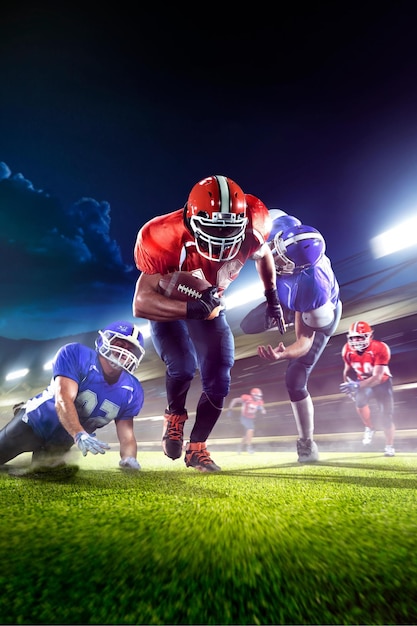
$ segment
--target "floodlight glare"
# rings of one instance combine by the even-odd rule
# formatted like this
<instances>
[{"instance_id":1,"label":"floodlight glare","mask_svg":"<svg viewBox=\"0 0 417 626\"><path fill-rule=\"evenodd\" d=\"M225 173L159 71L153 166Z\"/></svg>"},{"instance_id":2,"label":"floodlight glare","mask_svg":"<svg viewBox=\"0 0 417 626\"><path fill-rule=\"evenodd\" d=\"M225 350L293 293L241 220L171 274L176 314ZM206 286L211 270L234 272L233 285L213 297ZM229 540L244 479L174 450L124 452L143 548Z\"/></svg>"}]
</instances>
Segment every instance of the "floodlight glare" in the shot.
<instances>
[{"instance_id":1,"label":"floodlight glare","mask_svg":"<svg viewBox=\"0 0 417 626\"><path fill-rule=\"evenodd\" d=\"M8 381L14 380L25 377L29 372L29 369L25 368L24 369L18 370L17 370L6 375L5 380Z\"/></svg>"},{"instance_id":2,"label":"floodlight glare","mask_svg":"<svg viewBox=\"0 0 417 626\"><path fill-rule=\"evenodd\" d=\"M149 323L146 325L140 326L139 329L144 339L146 339L150 337L150 327Z\"/></svg>"},{"instance_id":3,"label":"floodlight glare","mask_svg":"<svg viewBox=\"0 0 417 626\"><path fill-rule=\"evenodd\" d=\"M371 247L374 258L379 258L407 248L417 244L417 216L416 216L381 234L371 239L370 242Z\"/></svg>"},{"instance_id":4,"label":"floodlight glare","mask_svg":"<svg viewBox=\"0 0 417 626\"><path fill-rule=\"evenodd\" d=\"M227 310L230 310L241 305L246 304L263 297L264 293L262 284L255 283L251 286L247 288L241 290L235 293L225 297L225 301Z\"/></svg>"}]
</instances>

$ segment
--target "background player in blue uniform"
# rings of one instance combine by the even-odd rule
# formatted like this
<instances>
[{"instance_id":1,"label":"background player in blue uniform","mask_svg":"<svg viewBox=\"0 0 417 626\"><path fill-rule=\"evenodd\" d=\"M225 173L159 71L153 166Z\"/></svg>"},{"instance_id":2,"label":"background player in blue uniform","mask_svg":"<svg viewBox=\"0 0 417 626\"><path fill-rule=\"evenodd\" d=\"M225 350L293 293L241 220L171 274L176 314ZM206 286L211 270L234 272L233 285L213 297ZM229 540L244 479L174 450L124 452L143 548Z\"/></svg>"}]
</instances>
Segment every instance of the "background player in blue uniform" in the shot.
<instances>
[{"instance_id":1,"label":"background player in blue uniform","mask_svg":"<svg viewBox=\"0 0 417 626\"><path fill-rule=\"evenodd\" d=\"M283 309L286 323L294 323L296 340L286 347L282 341L274 349L271 345L258 347L258 353L261 358L271 361L288 360L288 366L286 372L286 385L298 432L297 449L299 462L313 462L318 460L318 448L313 439L314 433L314 406L307 387L309 378L331 336L335 333L342 313L342 306L339 296L339 286L332 269L330 260L325 254L325 242L321 234L311 226L303 225L298 218L286 214L278 210L270 210L273 226L269 240L274 257L277 273L276 284L279 300ZM248 314L241 324L242 331L249 334L264 332L265 304L263 303Z\"/></svg>"},{"instance_id":2,"label":"background player in blue uniform","mask_svg":"<svg viewBox=\"0 0 417 626\"><path fill-rule=\"evenodd\" d=\"M24 452L32 452L32 464L53 467L63 463L63 457L75 443L85 457L89 451L93 454L104 454L110 447L95 437L95 430L114 420L120 445L120 467L129 469L140 470L140 465L137 460L137 444L133 428L133 419L142 409L144 398L143 387L133 374L144 355L143 338L137 326L129 322L118 321L99 331L95 350L80 343L69 343L60 348L54 358L52 379L48 387L41 393L30 399L16 410L13 418L0 432L0 466Z\"/></svg>"}]
</instances>

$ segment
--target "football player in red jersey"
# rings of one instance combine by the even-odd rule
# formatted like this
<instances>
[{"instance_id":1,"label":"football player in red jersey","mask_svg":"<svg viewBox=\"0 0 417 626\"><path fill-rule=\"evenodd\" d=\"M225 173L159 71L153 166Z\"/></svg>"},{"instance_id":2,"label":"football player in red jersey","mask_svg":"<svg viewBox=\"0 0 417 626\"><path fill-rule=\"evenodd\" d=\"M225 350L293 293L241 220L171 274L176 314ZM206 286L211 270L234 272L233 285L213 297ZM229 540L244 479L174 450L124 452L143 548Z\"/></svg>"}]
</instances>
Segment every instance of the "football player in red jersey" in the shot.
<instances>
[{"instance_id":1,"label":"football player in red jersey","mask_svg":"<svg viewBox=\"0 0 417 626\"><path fill-rule=\"evenodd\" d=\"M253 195L245 194L238 184L228 177L216 175L201 180L193 186L184 207L148 221L139 231L134 251L135 264L140 272L133 299L133 316L150 320L151 334L155 350L166 365L166 383L167 407L165 412L162 442L164 453L173 460L182 456L184 423L187 419L186 398L192 381L198 367L202 385L202 393L197 405L195 420L185 452L185 464L200 471L215 472L221 469L211 458L206 446L206 442L220 415L230 389L231 369L234 363L234 338L227 320L221 296L249 259L253 259L263 284L268 305L265 322L267 327L271 318L278 320L282 316L275 285L276 275L272 252L266 243L272 224L268 210L262 201ZM157 290L161 276L177 270L190 271L199 270L212 286L206 289L199 300L184 302L165 297Z\"/></svg>"},{"instance_id":2,"label":"football player in red jersey","mask_svg":"<svg viewBox=\"0 0 417 626\"><path fill-rule=\"evenodd\" d=\"M248 453L252 454L254 451L252 444L252 442L255 430L255 424L256 418L259 412L264 415L266 414L262 391L258 388L254 388L250 390L249 394L244 394L239 397L233 398L229 405L228 415L232 416L232 411L235 406L241 405L240 421L244 429L244 434L239 449L240 453L245 445Z\"/></svg>"},{"instance_id":3,"label":"football player in red jersey","mask_svg":"<svg viewBox=\"0 0 417 626\"><path fill-rule=\"evenodd\" d=\"M395 427L393 420L394 403L393 398L392 377L389 367L391 355L389 346L384 342L373 339L373 330L367 322L357 321L350 326L347 336L347 341L342 350L342 356L344 363L343 377L344 381L340 386L340 390L350 396L355 402L357 412L365 426L363 445L369 445L372 441L375 430L373 425L369 403L371 397L375 398L381 414L385 437L385 455L390 457L395 455L394 443Z\"/></svg>"}]
</instances>

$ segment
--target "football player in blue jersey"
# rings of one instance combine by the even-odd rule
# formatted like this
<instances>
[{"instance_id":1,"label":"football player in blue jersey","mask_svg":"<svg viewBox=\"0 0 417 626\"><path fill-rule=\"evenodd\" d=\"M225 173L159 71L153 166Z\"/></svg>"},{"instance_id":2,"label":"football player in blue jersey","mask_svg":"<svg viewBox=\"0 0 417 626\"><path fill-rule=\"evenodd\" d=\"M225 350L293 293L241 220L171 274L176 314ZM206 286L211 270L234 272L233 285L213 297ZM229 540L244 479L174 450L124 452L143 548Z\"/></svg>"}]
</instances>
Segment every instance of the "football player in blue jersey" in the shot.
<instances>
[{"instance_id":1,"label":"football player in blue jersey","mask_svg":"<svg viewBox=\"0 0 417 626\"><path fill-rule=\"evenodd\" d=\"M295 341L287 346L281 341L274 349L271 345L258 347L258 353L261 358L271 361L287 360L286 385L298 433L297 448L298 462L313 462L318 460L318 449L314 438L314 406L307 386L310 375L323 352L330 338L336 332L342 313L342 304L339 298L339 287L329 259L325 254L326 245L322 234L311 226L303 225L298 218L288 215L279 209L271 209L270 214L273 221L273 228L268 240L274 256L277 274L276 281L277 292L284 314L283 326L285 331L287 324L293 323L295 332ZM265 304L263 303L248 313L240 325L244 332L250 334L264 332L272 327L265 328Z\"/></svg>"},{"instance_id":2,"label":"football player in blue jersey","mask_svg":"<svg viewBox=\"0 0 417 626\"><path fill-rule=\"evenodd\" d=\"M0 432L0 466L24 452L32 452L32 467L58 467L64 464L64 456L75 443L85 457L89 453L102 454L111 447L97 438L94 432L114 420L120 447L120 468L140 470L140 465L137 460L137 442L134 434L133 419L141 411L144 400L143 388L138 379L133 375L144 355L144 341L138 327L128 321L116 321L99 331L94 350L80 343L69 343L60 348L54 357L52 380L45 390L16 408L14 417Z\"/></svg>"}]
</instances>

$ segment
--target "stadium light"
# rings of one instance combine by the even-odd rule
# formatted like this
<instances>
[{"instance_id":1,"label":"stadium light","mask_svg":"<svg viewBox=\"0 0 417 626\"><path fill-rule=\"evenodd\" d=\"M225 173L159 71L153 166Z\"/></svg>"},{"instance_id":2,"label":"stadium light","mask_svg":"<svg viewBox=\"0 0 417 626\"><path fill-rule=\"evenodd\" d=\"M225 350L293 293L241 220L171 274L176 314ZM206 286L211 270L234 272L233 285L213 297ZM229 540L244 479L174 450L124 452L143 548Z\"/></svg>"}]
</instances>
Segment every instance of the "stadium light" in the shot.
<instances>
[{"instance_id":1,"label":"stadium light","mask_svg":"<svg viewBox=\"0 0 417 626\"><path fill-rule=\"evenodd\" d=\"M251 302L263 297L264 295L264 289L262 284L260 281L253 284L249 287L240 290L235 293L225 297L226 307L227 311L237 307Z\"/></svg>"},{"instance_id":2,"label":"stadium light","mask_svg":"<svg viewBox=\"0 0 417 626\"><path fill-rule=\"evenodd\" d=\"M384 232L370 240L371 247L374 258L379 258L407 248L417 244L417 237L416 233L417 229L417 216L403 222L397 226Z\"/></svg>"},{"instance_id":3,"label":"stadium light","mask_svg":"<svg viewBox=\"0 0 417 626\"><path fill-rule=\"evenodd\" d=\"M144 339L146 339L150 337L150 327L149 322L148 324L141 326L139 326L139 330L141 333Z\"/></svg>"},{"instance_id":4,"label":"stadium light","mask_svg":"<svg viewBox=\"0 0 417 626\"><path fill-rule=\"evenodd\" d=\"M16 370L6 375L5 380L8 381L14 380L25 377L29 372L30 370L26 368L18 370Z\"/></svg>"}]
</instances>

